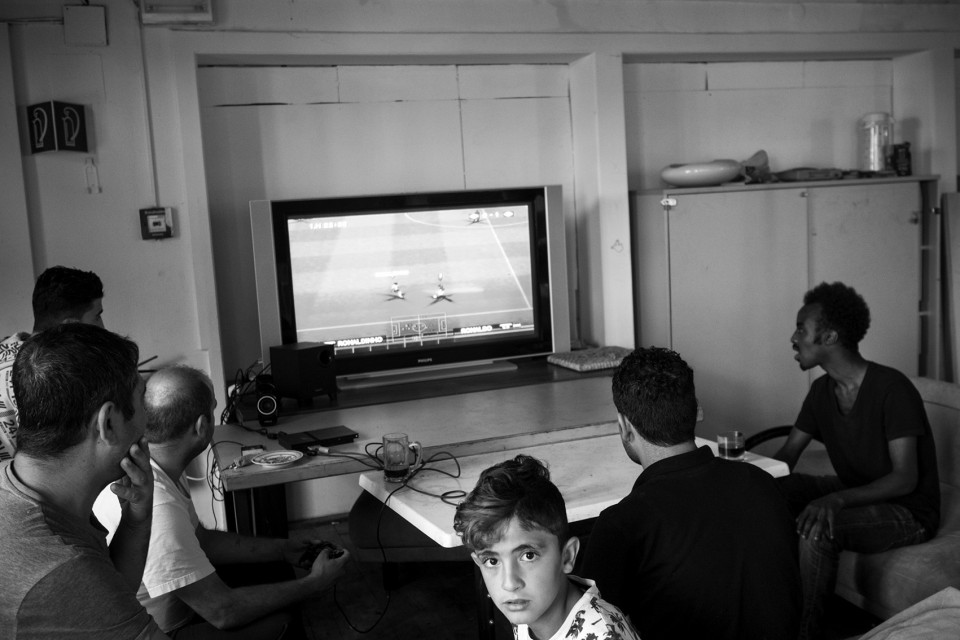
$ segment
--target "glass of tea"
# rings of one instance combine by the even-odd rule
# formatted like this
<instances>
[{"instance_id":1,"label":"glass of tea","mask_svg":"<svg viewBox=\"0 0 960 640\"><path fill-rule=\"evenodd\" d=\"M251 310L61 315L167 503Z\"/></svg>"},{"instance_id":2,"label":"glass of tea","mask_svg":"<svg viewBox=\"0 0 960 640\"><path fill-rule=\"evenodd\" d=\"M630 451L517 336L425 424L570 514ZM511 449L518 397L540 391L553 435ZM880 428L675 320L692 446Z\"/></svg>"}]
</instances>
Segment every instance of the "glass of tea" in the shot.
<instances>
[{"instance_id":1,"label":"glass of tea","mask_svg":"<svg viewBox=\"0 0 960 640\"><path fill-rule=\"evenodd\" d=\"M410 442L407 435L403 433L391 433L383 436L383 460L385 480L389 482L401 482L406 479L412 470L416 470L420 466L422 453L420 443L415 441Z\"/></svg>"},{"instance_id":2,"label":"glass of tea","mask_svg":"<svg viewBox=\"0 0 960 640\"><path fill-rule=\"evenodd\" d=\"M744 433L737 431L729 431L721 433L717 436L718 452L719 457L730 460L743 460L745 449L745 444Z\"/></svg>"}]
</instances>

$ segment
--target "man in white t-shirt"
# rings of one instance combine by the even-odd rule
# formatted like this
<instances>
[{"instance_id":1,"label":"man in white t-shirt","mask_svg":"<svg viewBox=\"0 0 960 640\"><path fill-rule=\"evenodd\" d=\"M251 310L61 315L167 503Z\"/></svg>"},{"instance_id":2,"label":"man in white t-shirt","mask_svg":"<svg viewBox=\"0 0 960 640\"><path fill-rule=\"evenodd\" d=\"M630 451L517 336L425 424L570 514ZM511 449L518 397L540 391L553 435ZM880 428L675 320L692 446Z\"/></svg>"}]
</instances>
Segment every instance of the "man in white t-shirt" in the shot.
<instances>
[{"instance_id":1,"label":"man in white t-shirt","mask_svg":"<svg viewBox=\"0 0 960 640\"><path fill-rule=\"evenodd\" d=\"M306 550L321 540L291 540L252 537L203 528L192 503L184 475L187 465L210 444L213 435L215 401L211 381L203 372L183 365L160 369L147 380L145 399L147 418L146 436L150 444L154 481L153 532L138 598L164 631L174 638L180 636L194 638L290 638L301 623L290 612L291 607L330 587L342 575L349 553L340 549L324 549L308 567L307 576L287 579L277 582L231 588L218 574L214 565L284 562L299 566ZM96 508L98 516L109 508L102 499Z\"/></svg>"},{"instance_id":2,"label":"man in white t-shirt","mask_svg":"<svg viewBox=\"0 0 960 640\"><path fill-rule=\"evenodd\" d=\"M103 327L102 312L103 285L96 273L60 266L56 266L45 270L37 280L33 291L32 302L34 317L33 334L66 322L78 322ZM0 341L0 461L10 459L14 456L17 446L18 412L12 385L12 369L15 358L23 343L31 334L24 332L17 332Z\"/></svg>"}]
</instances>

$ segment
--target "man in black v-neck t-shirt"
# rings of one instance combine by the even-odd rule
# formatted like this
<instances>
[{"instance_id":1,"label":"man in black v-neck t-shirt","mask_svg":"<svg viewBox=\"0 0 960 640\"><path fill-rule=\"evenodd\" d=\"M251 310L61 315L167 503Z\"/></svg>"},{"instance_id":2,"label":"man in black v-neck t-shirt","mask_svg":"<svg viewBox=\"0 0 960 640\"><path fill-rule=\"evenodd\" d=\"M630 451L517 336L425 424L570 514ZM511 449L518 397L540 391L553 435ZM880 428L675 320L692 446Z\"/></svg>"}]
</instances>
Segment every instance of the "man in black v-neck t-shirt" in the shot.
<instances>
[{"instance_id":1,"label":"man in black v-neck t-shirt","mask_svg":"<svg viewBox=\"0 0 960 640\"><path fill-rule=\"evenodd\" d=\"M800 638L821 638L824 603L835 588L839 553L844 549L870 554L925 541L935 536L939 523L940 490L934 441L920 395L906 376L894 369L864 359L857 348L871 323L867 304L855 290L838 282L821 284L805 294L791 341L800 367L805 371L820 365L827 374L814 381L786 443L774 457L787 462L791 469L813 437L823 441L837 477L813 477L795 473L778 482L796 518L804 593L804 610Z\"/></svg>"}]
</instances>

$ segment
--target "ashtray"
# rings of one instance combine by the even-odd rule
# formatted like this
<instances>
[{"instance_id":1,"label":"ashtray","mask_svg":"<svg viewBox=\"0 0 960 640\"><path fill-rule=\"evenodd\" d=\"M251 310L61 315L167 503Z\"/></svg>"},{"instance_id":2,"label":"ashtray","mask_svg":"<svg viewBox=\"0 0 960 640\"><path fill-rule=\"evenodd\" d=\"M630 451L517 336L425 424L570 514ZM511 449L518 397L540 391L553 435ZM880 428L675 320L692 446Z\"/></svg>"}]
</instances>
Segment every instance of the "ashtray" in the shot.
<instances>
[{"instance_id":1,"label":"ashtray","mask_svg":"<svg viewBox=\"0 0 960 640\"><path fill-rule=\"evenodd\" d=\"M282 451L274 451L262 453L255 456L251 459L251 463L264 467L275 468L279 468L287 466L301 459L304 454L298 451L293 451L286 450Z\"/></svg>"}]
</instances>

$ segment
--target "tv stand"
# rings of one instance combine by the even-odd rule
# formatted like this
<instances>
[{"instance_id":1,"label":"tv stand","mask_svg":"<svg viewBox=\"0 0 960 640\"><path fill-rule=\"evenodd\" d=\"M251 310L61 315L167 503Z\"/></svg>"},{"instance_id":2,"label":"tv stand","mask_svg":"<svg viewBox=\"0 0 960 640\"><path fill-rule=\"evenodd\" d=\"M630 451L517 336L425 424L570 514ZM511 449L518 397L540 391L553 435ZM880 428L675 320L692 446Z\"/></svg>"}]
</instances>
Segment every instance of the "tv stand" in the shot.
<instances>
[{"instance_id":1,"label":"tv stand","mask_svg":"<svg viewBox=\"0 0 960 640\"><path fill-rule=\"evenodd\" d=\"M338 377L337 383L340 390L353 390L375 388L385 386L421 382L425 382L482 375L501 374L509 374L515 372L518 368L516 364L506 360L497 361L474 362L467 364L454 364L379 373L362 374L351 376Z\"/></svg>"},{"instance_id":2,"label":"tv stand","mask_svg":"<svg viewBox=\"0 0 960 640\"><path fill-rule=\"evenodd\" d=\"M477 369L453 368L426 370L407 370L407 373L420 372L428 375L427 379L408 376L389 376L385 379L366 379L351 375L338 378L338 390L335 403L324 396L315 397L311 406L303 406L294 399L281 398L280 421L301 414L320 413L374 405L516 387L598 376L611 377L613 369L579 372L548 363L544 355L500 361L487 361ZM247 394L243 401L243 414L256 417L255 394Z\"/></svg>"}]
</instances>

